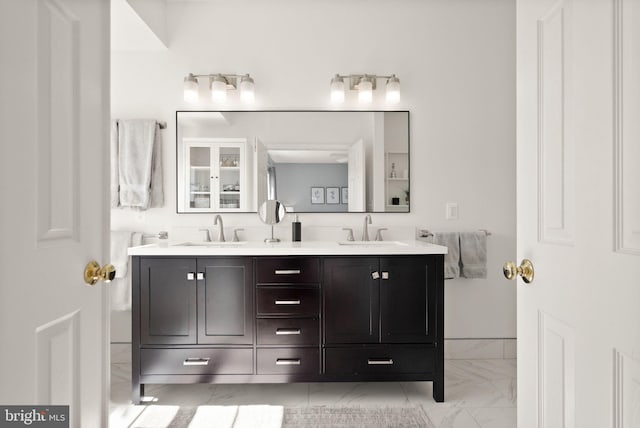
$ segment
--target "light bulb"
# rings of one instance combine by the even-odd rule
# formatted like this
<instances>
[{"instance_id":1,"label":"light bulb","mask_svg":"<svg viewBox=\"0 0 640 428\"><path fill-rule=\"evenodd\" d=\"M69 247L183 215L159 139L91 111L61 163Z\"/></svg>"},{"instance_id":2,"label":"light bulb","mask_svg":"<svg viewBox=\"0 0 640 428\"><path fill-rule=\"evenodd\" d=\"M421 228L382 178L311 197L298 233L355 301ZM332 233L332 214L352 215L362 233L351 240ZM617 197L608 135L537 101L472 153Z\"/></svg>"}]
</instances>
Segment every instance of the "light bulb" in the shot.
<instances>
[{"instance_id":1,"label":"light bulb","mask_svg":"<svg viewBox=\"0 0 640 428\"><path fill-rule=\"evenodd\" d=\"M400 101L400 86L399 79L393 74L388 80L386 86L386 99L387 103L392 104L398 104Z\"/></svg>"},{"instance_id":2,"label":"light bulb","mask_svg":"<svg viewBox=\"0 0 640 428\"><path fill-rule=\"evenodd\" d=\"M331 91L331 102L338 104L343 103L345 99L345 86L343 78L336 74L335 78L332 78L330 87Z\"/></svg>"},{"instance_id":3,"label":"light bulb","mask_svg":"<svg viewBox=\"0 0 640 428\"><path fill-rule=\"evenodd\" d=\"M226 101L227 89L227 83L225 78L221 75L216 75L211 78L211 86L210 84L211 91L211 95L212 101L217 102L222 102Z\"/></svg>"},{"instance_id":4,"label":"light bulb","mask_svg":"<svg viewBox=\"0 0 640 428\"><path fill-rule=\"evenodd\" d=\"M184 94L184 101L192 103L197 102L199 98L199 91L198 82L195 76L191 73L184 78L184 84L183 88Z\"/></svg>"},{"instance_id":5,"label":"light bulb","mask_svg":"<svg viewBox=\"0 0 640 428\"><path fill-rule=\"evenodd\" d=\"M254 80L247 74L242 77L239 87L240 91L240 97L242 102L249 103L253 103L255 100L255 89Z\"/></svg>"},{"instance_id":6,"label":"light bulb","mask_svg":"<svg viewBox=\"0 0 640 428\"><path fill-rule=\"evenodd\" d=\"M358 85L358 98L360 103L366 103L368 104L372 102L372 89L373 85L369 77L363 77L360 81Z\"/></svg>"}]
</instances>

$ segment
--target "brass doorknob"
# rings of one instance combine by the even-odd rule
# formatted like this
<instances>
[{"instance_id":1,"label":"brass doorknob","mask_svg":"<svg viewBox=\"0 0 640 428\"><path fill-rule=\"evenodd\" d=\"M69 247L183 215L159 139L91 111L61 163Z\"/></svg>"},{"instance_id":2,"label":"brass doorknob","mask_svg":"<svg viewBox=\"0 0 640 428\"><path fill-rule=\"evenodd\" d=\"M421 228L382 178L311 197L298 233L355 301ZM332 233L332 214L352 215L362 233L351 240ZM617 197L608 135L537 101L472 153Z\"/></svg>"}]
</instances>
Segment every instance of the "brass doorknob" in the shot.
<instances>
[{"instance_id":1,"label":"brass doorknob","mask_svg":"<svg viewBox=\"0 0 640 428\"><path fill-rule=\"evenodd\" d=\"M105 282L109 282L115 278L116 271L115 267L111 264L106 264L102 267L95 261L91 261L85 266L84 273L84 281L89 285L93 286L100 280Z\"/></svg>"},{"instance_id":2,"label":"brass doorknob","mask_svg":"<svg viewBox=\"0 0 640 428\"><path fill-rule=\"evenodd\" d=\"M527 259L523 259L520 266L516 266L514 262L506 262L503 266L503 273L506 278L510 280L514 279L517 275L521 276L524 282L528 284L532 282L534 278L534 269L533 265L531 261Z\"/></svg>"}]
</instances>

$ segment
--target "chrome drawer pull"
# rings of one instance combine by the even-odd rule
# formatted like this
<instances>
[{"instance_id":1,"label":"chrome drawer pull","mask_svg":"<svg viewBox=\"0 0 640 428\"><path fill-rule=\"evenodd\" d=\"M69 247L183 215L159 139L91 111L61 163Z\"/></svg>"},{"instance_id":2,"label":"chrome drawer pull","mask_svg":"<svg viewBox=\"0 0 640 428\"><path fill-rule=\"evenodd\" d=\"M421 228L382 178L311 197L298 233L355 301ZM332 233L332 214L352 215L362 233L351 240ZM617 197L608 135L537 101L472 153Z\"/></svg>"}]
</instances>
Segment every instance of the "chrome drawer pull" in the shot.
<instances>
[{"instance_id":1,"label":"chrome drawer pull","mask_svg":"<svg viewBox=\"0 0 640 428\"><path fill-rule=\"evenodd\" d=\"M278 335L300 335L301 333L301 329L299 328L277 328L275 334Z\"/></svg>"},{"instance_id":2,"label":"chrome drawer pull","mask_svg":"<svg viewBox=\"0 0 640 428\"><path fill-rule=\"evenodd\" d=\"M276 365L299 365L301 364L301 360L299 359L276 359Z\"/></svg>"},{"instance_id":3,"label":"chrome drawer pull","mask_svg":"<svg viewBox=\"0 0 640 428\"><path fill-rule=\"evenodd\" d=\"M393 365L394 363L392 359L379 360L377 359L368 359L368 365Z\"/></svg>"},{"instance_id":4,"label":"chrome drawer pull","mask_svg":"<svg viewBox=\"0 0 640 428\"><path fill-rule=\"evenodd\" d=\"M188 358L183 361L183 365L186 366L205 366L209 364L210 358Z\"/></svg>"},{"instance_id":5,"label":"chrome drawer pull","mask_svg":"<svg viewBox=\"0 0 640 428\"><path fill-rule=\"evenodd\" d=\"M291 270L275 270L275 274L278 275L287 275L300 274L302 270L298 269L293 269Z\"/></svg>"},{"instance_id":6,"label":"chrome drawer pull","mask_svg":"<svg viewBox=\"0 0 640 428\"><path fill-rule=\"evenodd\" d=\"M301 304L301 300L275 300L275 305L299 305Z\"/></svg>"}]
</instances>

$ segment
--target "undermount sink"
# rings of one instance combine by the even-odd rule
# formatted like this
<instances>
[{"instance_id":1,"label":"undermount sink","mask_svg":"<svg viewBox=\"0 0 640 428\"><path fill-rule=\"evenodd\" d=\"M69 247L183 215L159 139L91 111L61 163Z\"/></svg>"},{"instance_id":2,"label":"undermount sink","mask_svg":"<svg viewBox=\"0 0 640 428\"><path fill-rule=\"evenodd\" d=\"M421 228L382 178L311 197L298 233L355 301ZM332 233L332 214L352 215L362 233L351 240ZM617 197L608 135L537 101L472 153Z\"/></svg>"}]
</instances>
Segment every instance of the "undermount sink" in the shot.
<instances>
[{"instance_id":1,"label":"undermount sink","mask_svg":"<svg viewBox=\"0 0 640 428\"><path fill-rule=\"evenodd\" d=\"M245 245L248 241L230 242L206 242L186 242L177 244L173 244L173 246L197 247L217 248L234 247L239 247Z\"/></svg>"},{"instance_id":2,"label":"undermount sink","mask_svg":"<svg viewBox=\"0 0 640 428\"><path fill-rule=\"evenodd\" d=\"M408 244L402 242L394 241L338 241L338 245L344 246L359 247L379 247L400 246L408 246Z\"/></svg>"}]
</instances>

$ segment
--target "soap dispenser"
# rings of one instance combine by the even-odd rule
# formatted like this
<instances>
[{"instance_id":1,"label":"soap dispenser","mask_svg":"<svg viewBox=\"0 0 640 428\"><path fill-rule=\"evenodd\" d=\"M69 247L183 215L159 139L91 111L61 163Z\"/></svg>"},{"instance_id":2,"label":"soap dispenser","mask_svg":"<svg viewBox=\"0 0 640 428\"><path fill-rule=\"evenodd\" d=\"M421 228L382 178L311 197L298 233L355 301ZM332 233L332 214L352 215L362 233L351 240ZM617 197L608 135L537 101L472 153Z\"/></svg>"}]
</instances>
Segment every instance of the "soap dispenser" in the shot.
<instances>
[{"instance_id":1,"label":"soap dispenser","mask_svg":"<svg viewBox=\"0 0 640 428\"><path fill-rule=\"evenodd\" d=\"M299 220L298 215L296 215L295 219L292 223L292 241L295 242L300 242L301 240L301 224Z\"/></svg>"}]
</instances>

